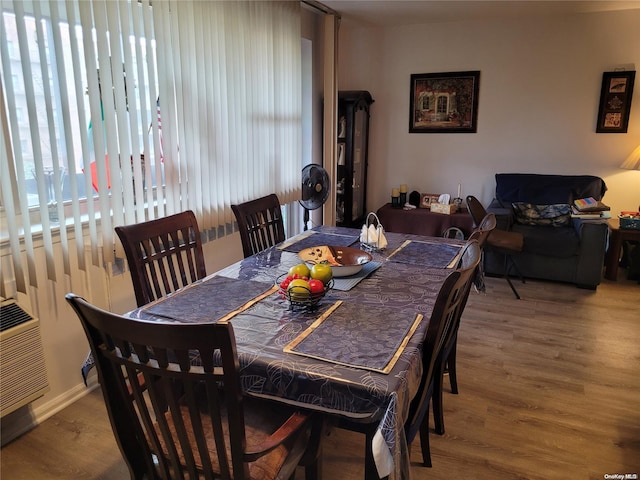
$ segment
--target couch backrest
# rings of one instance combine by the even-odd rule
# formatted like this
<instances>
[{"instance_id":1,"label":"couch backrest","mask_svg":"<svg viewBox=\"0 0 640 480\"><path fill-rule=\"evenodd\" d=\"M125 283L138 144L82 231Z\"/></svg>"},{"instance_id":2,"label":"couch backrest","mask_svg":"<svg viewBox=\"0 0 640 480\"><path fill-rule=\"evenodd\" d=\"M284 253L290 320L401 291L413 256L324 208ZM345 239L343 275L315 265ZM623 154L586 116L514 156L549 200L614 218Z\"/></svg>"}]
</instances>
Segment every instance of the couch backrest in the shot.
<instances>
[{"instance_id":1,"label":"couch backrest","mask_svg":"<svg viewBox=\"0 0 640 480\"><path fill-rule=\"evenodd\" d=\"M607 189L605 182L599 177L588 175L556 175L534 174L500 173L495 175L496 181L496 199L504 206L509 206L514 202L522 202L536 204L554 204L561 203L572 204L575 199L590 197L601 201Z\"/></svg>"}]
</instances>

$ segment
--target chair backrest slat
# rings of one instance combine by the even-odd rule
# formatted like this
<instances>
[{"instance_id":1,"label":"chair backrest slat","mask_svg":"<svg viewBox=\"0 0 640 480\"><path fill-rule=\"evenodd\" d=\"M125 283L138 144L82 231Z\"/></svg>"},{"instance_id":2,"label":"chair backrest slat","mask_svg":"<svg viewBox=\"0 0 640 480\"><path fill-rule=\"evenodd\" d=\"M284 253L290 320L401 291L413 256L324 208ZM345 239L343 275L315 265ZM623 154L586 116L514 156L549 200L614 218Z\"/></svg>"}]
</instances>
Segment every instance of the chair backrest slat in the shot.
<instances>
[{"instance_id":1,"label":"chair backrest slat","mask_svg":"<svg viewBox=\"0 0 640 480\"><path fill-rule=\"evenodd\" d=\"M206 270L199 228L194 214L191 210L137 224L116 227L115 230L122 243L131 273L137 304L141 306L175 291L206 276Z\"/></svg>"},{"instance_id":2,"label":"chair backrest slat","mask_svg":"<svg viewBox=\"0 0 640 480\"><path fill-rule=\"evenodd\" d=\"M237 221L243 249L243 253L245 258L271 247L285 240L284 226L280 202L275 194L270 195L253 200L244 203L231 206Z\"/></svg>"},{"instance_id":3,"label":"chair backrest slat","mask_svg":"<svg viewBox=\"0 0 640 480\"><path fill-rule=\"evenodd\" d=\"M478 242L481 249L483 248L490 233L495 229L497 225L497 221L496 217L494 213L487 213L483 219L473 233L477 234L476 238Z\"/></svg>"},{"instance_id":4,"label":"chair backrest slat","mask_svg":"<svg viewBox=\"0 0 640 480\"><path fill-rule=\"evenodd\" d=\"M473 195L466 196L466 202L469 212L472 217L475 226L477 227L482 221L487 214L487 212L485 208L479 200Z\"/></svg>"}]
</instances>

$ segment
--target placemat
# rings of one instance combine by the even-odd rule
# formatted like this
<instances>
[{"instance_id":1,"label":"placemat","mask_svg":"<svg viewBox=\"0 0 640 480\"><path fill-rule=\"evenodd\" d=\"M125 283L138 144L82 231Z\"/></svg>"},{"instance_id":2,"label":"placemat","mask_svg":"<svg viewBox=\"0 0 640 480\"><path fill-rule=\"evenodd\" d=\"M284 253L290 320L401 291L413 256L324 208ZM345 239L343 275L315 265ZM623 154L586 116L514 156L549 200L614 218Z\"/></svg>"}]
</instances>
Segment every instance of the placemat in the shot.
<instances>
[{"instance_id":1,"label":"placemat","mask_svg":"<svg viewBox=\"0 0 640 480\"><path fill-rule=\"evenodd\" d=\"M346 277L337 277L332 280L334 280L333 289L342 291L346 291L350 290L354 287L361 281L382 265L382 262L373 262L373 261L365 264L360 272L354 275Z\"/></svg>"},{"instance_id":2,"label":"placemat","mask_svg":"<svg viewBox=\"0 0 640 480\"><path fill-rule=\"evenodd\" d=\"M383 308L375 308L374 312L368 311L360 306L337 301L315 322L284 348L284 352L305 356L325 361L387 374L391 371L423 317L420 313L412 316L404 312Z\"/></svg>"},{"instance_id":3,"label":"placemat","mask_svg":"<svg viewBox=\"0 0 640 480\"><path fill-rule=\"evenodd\" d=\"M292 243L285 243L279 247L283 250L291 252L297 253L306 248L323 245L348 247L360 239L358 237L350 235L349 236L336 234L320 233L314 232L310 234L303 234L302 238Z\"/></svg>"},{"instance_id":4,"label":"placemat","mask_svg":"<svg viewBox=\"0 0 640 480\"><path fill-rule=\"evenodd\" d=\"M276 291L277 287L272 284L215 276L201 282L193 283L184 289L140 309L136 313L134 318L154 320L164 320L193 323L225 321Z\"/></svg>"},{"instance_id":5,"label":"placemat","mask_svg":"<svg viewBox=\"0 0 640 480\"><path fill-rule=\"evenodd\" d=\"M452 267L455 259L462 246L439 243L432 243L407 240L394 252L388 258L392 261L402 263L406 263L435 268L445 268Z\"/></svg>"}]
</instances>

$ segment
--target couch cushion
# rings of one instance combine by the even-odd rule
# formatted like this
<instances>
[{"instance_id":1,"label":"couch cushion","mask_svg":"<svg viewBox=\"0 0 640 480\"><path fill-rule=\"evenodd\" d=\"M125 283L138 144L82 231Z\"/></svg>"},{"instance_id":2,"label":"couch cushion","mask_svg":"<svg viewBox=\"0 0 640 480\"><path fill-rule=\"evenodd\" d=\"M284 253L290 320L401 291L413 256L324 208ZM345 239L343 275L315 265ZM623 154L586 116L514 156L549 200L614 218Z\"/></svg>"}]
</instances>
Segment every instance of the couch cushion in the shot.
<instances>
[{"instance_id":1,"label":"couch cushion","mask_svg":"<svg viewBox=\"0 0 640 480\"><path fill-rule=\"evenodd\" d=\"M496 197L505 208L515 202L522 202L543 205L563 203L572 204L574 199L589 197L601 200L607 189L605 182L599 177L587 175L554 175L534 174L500 173L495 175L496 181Z\"/></svg>"},{"instance_id":2,"label":"couch cushion","mask_svg":"<svg viewBox=\"0 0 640 480\"><path fill-rule=\"evenodd\" d=\"M524 225L515 223L512 228L513 231L522 233L524 237L524 241L523 252L555 257L566 257L578 255L580 245L579 238L573 226L559 227Z\"/></svg>"},{"instance_id":3,"label":"couch cushion","mask_svg":"<svg viewBox=\"0 0 640 480\"><path fill-rule=\"evenodd\" d=\"M567 204L538 205L529 203L515 202L513 206L516 221L521 224L526 225L555 226L566 226L570 224L571 220L571 207Z\"/></svg>"}]
</instances>

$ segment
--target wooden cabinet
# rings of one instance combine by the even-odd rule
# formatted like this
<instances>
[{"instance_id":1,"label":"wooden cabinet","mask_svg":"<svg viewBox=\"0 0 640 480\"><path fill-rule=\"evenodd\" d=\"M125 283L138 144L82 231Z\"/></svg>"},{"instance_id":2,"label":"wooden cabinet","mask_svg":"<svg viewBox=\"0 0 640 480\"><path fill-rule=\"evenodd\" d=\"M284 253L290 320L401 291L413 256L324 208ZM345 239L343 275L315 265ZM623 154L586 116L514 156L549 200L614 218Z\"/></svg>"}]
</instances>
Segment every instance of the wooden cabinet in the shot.
<instances>
[{"instance_id":1,"label":"wooden cabinet","mask_svg":"<svg viewBox=\"0 0 640 480\"><path fill-rule=\"evenodd\" d=\"M370 107L374 100L368 91L340 91L338 97L338 140L337 176L335 184L336 194L336 222L337 226L360 227L365 219L369 129Z\"/></svg>"}]
</instances>

